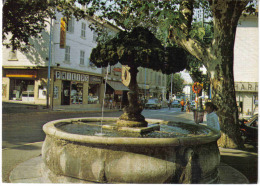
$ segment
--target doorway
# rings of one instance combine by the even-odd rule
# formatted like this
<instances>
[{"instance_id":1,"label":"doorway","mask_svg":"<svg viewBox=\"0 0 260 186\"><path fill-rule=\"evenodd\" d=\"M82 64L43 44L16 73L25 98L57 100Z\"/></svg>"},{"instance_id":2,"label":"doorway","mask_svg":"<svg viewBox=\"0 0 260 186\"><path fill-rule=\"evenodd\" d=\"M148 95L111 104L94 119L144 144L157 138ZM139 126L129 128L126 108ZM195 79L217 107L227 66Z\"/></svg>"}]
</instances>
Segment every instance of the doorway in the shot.
<instances>
[{"instance_id":1,"label":"doorway","mask_svg":"<svg viewBox=\"0 0 260 186\"><path fill-rule=\"evenodd\" d=\"M70 105L70 81L62 81L62 88L61 92L62 90L61 99L61 105Z\"/></svg>"}]
</instances>

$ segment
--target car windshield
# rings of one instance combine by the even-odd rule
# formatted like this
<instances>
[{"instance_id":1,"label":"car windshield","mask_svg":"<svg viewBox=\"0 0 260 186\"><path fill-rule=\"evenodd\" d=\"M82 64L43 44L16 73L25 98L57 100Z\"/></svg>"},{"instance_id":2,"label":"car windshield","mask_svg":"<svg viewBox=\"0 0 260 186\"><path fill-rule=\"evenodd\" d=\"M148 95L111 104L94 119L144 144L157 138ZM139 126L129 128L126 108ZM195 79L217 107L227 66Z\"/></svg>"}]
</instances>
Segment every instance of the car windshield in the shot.
<instances>
[{"instance_id":1,"label":"car windshield","mask_svg":"<svg viewBox=\"0 0 260 186\"><path fill-rule=\"evenodd\" d=\"M148 103L152 104L150 103L158 103L158 100L156 99L149 99L148 102Z\"/></svg>"}]
</instances>

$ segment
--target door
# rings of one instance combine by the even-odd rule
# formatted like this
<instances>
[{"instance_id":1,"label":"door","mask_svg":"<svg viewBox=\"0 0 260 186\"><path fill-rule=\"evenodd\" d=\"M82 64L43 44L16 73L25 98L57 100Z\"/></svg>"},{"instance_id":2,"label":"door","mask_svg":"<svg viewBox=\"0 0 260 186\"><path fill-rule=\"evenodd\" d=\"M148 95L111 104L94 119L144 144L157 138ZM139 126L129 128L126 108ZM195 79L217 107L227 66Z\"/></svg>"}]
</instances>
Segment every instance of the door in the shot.
<instances>
[{"instance_id":1,"label":"door","mask_svg":"<svg viewBox=\"0 0 260 186\"><path fill-rule=\"evenodd\" d=\"M61 105L70 105L70 81L62 81L62 88Z\"/></svg>"}]
</instances>

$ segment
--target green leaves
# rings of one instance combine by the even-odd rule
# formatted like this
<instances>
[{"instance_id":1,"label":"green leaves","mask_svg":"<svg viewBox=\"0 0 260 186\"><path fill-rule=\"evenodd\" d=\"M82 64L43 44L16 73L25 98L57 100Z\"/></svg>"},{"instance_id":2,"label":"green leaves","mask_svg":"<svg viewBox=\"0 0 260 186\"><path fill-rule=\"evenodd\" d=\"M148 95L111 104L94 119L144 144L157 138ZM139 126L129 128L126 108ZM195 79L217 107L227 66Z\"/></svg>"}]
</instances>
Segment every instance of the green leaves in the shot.
<instances>
[{"instance_id":1,"label":"green leaves","mask_svg":"<svg viewBox=\"0 0 260 186\"><path fill-rule=\"evenodd\" d=\"M95 48L92 51L90 60L98 67L106 67L108 64L113 65L119 62L123 65L127 65L131 67L143 67L150 68L154 70L160 70L164 73L168 74L183 70L186 66L186 57L185 53L182 49L175 47L170 47L165 50L161 43L148 29L141 27L137 27L130 32L122 31L118 33L117 37L114 38L102 44L100 44Z\"/></svg>"}]
</instances>

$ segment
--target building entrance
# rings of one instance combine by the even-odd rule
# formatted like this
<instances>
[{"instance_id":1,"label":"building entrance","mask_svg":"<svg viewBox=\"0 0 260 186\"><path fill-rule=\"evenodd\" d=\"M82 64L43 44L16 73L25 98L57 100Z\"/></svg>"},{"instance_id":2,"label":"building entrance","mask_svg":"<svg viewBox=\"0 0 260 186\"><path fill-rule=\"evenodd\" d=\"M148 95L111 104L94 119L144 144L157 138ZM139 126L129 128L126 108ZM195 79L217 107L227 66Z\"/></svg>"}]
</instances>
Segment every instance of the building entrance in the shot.
<instances>
[{"instance_id":1,"label":"building entrance","mask_svg":"<svg viewBox=\"0 0 260 186\"><path fill-rule=\"evenodd\" d=\"M70 81L62 81L62 87L61 92L62 90L61 97L61 105L70 105Z\"/></svg>"}]
</instances>

